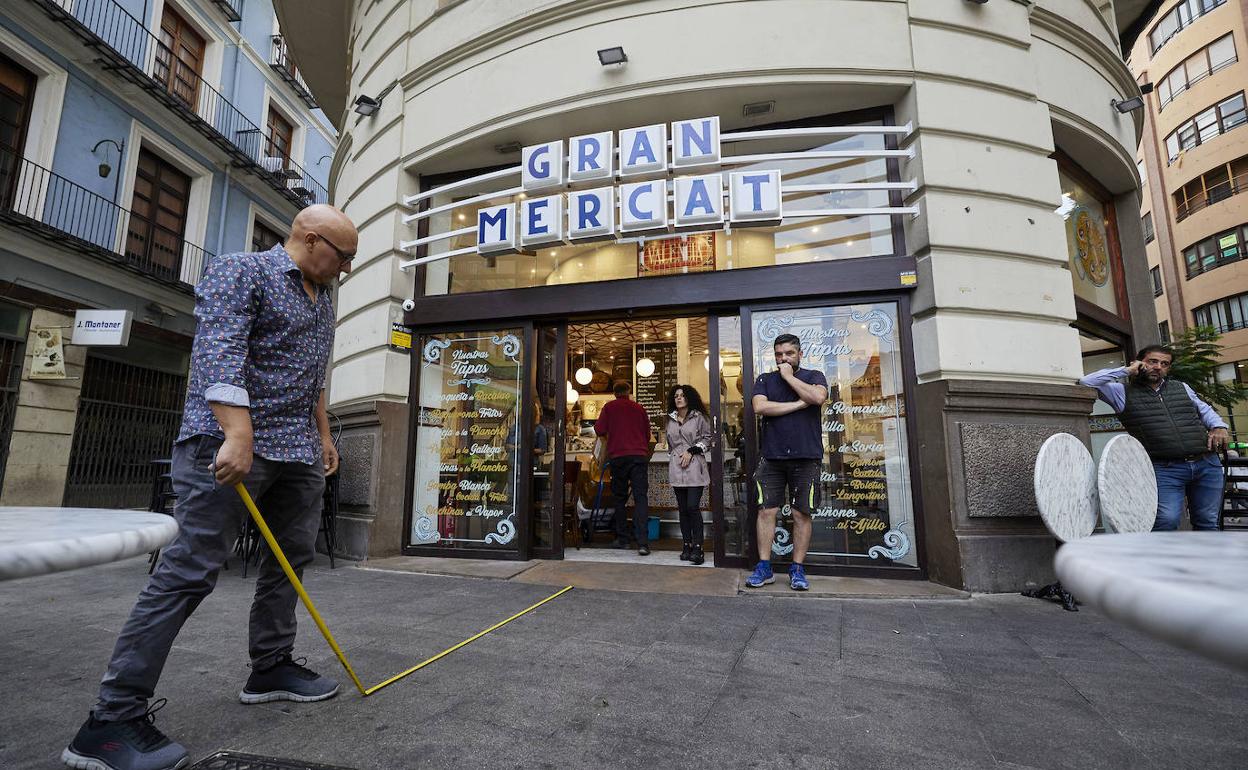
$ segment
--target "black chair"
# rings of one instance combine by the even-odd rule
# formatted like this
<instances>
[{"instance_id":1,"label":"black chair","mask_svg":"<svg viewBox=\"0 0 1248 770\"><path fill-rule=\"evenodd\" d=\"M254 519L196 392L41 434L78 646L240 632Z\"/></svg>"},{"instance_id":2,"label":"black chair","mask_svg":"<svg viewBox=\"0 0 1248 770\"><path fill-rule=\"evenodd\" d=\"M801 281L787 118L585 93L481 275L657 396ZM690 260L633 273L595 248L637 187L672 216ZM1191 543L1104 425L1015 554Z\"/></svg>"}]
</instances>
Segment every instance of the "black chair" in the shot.
<instances>
[{"instance_id":1,"label":"black chair","mask_svg":"<svg viewBox=\"0 0 1248 770\"><path fill-rule=\"evenodd\" d=\"M336 532L336 521L339 508L340 494L340 464L338 472L326 477L320 527L318 534L324 537L326 551L330 561L331 569L335 569L335 553L337 541ZM336 450L338 449L342 431L342 422L333 412L327 412L328 417L332 420L331 437Z\"/></svg>"},{"instance_id":2,"label":"black chair","mask_svg":"<svg viewBox=\"0 0 1248 770\"><path fill-rule=\"evenodd\" d=\"M171 459L158 459L151 462L154 472L152 492L149 504L150 511L172 516L177 497L173 490L171 476ZM161 549L157 548L149 554L148 574L152 575L161 555Z\"/></svg>"}]
</instances>

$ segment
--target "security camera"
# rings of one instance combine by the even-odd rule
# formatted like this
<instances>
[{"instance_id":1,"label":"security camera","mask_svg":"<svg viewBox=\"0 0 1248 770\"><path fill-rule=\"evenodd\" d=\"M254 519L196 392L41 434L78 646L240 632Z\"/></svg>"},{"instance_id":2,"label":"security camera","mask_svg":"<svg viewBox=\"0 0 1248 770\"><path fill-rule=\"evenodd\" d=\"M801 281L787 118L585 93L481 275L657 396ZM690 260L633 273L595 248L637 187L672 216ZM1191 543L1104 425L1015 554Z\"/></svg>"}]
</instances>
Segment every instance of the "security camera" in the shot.
<instances>
[{"instance_id":1,"label":"security camera","mask_svg":"<svg viewBox=\"0 0 1248 770\"><path fill-rule=\"evenodd\" d=\"M415 309L416 304L413 299L410 298L403 301L402 308L405 312L409 312Z\"/></svg>"}]
</instances>

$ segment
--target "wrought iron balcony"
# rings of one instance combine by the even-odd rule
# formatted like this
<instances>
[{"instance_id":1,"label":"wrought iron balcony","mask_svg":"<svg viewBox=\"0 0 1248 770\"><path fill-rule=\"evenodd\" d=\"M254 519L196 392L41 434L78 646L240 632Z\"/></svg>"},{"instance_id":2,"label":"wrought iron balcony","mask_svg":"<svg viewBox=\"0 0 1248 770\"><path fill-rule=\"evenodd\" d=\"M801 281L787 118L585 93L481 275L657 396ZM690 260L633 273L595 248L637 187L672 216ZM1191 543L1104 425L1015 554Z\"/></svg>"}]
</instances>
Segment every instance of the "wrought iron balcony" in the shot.
<instances>
[{"instance_id":1,"label":"wrought iron balcony","mask_svg":"<svg viewBox=\"0 0 1248 770\"><path fill-rule=\"evenodd\" d=\"M287 82L298 97L310 108L314 108L318 106L307 85L290 55L289 50L282 35L272 35L272 50L270 66L281 78Z\"/></svg>"},{"instance_id":2,"label":"wrought iron balcony","mask_svg":"<svg viewBox=\"0 0 1248 770\"><path fill-rule=\"evenodd\" d=\"M231 23L241 21L241 14L238 0L211 0Z\"/></svg>"},{"instance_id":3,"label":"wrought iron balcony","mask_svg":"<svg viewBox=\"0 0 1248 770\"><path fill-rule=\"evenodd\" d=\"M137 19L114 0L29 0L44 10L50 18L66 26L98 54L97 61L104 70L143 89L224 152L235 165L256 176L299 207L328 201L327 190L290 158L272 156L265 152L272 144L256 125L154 35Z\"/></svg>"},{"instance_id":4,"label":"wrought iron balcony","mask_svg":"<svg viewBox=\"0 0 1248 770\"><path fill-rule=\"evenodd\" d=\"M123 266L133 271L187 291L199 280L212 254L188 242L178 233L167 229L41 166L7 151L0 151L0 221L61 246Z\"/></svg>"}]
</instances>

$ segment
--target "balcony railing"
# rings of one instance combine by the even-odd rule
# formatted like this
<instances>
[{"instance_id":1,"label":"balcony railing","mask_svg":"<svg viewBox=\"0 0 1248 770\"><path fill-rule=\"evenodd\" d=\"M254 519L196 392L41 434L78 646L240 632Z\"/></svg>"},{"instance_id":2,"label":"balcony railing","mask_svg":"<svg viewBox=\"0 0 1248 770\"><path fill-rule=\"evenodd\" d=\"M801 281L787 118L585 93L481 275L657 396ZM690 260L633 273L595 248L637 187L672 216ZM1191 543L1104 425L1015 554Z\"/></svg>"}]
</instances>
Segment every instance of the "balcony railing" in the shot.
<instances>
[{"instance_id":1,"label":"balcony railing","mask_svg":"<svg viewBox=\"0 0 1248 770\"><path fill-rule=\"evenodd\" d=\"M231 23L241 21L241 13L239 0L211 0Z\"/></svg>"},{"instance_id":2,"label":"balcony railing","mask_svg":"<svg viewBox=\"0 0 1248 770\"><path fill-rule=\"evenodd\" d=\"M272 35L272 52L270 66L279 76L288 83L299 98L310 108L314 108L318 106L308 87L289 52L282 35Z\"/></svg>"},{"instance_id":3,"label":"balcony railing","mask_svg":"<svg viewBox=\"0 0 1248 770\"><path fill-rule=\"evenodd\" d=\"M186 241L179 234L156 225L109 200L37 164L6 151L0 151L0 220L56 244L121 265L138 273L187 290L199 280L212 254Z\"/></svg>"},{"instance_id":4,"label":"balcony railing","mask_svg":"<svg viewBox=\"0 0 1248 770\"><path fill-rule=\"evenodd\" d=\"M1182 221L1188 217L1210 206L1227 199L1248 189L1248 172L1207 187L1202 194L1190 199L1176 203L1176 221Z\"/></svg>"},{"instance_id":5,"label":"balcony railing","mask_svg":"<svg viewBox=\"0 0 1248 770\"><path fill-rule=\"evenodd\" d=\"M65 25L99 55L97 60L105 70L145 90L228 155L235 165L253 174L299 207L328 201L327 191L296 163L282 157L270 157L262 151L271 144L261 135L261 129L171 51L139 21L114 0L31 0L55 20Z\"/></svg>"}]
</instances>

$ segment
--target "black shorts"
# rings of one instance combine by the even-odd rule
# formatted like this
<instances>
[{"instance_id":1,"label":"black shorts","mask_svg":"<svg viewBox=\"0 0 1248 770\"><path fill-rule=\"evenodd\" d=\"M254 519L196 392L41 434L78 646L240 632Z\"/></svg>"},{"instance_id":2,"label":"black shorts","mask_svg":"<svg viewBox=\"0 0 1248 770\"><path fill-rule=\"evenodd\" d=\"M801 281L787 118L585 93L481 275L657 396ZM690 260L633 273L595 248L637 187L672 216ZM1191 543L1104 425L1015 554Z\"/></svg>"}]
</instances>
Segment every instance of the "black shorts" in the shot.
<instances>
[{"instance_id":1,"label":"black shorts","mask_svg":"<svg viewBox=\"0 0 1248 770\"><path fill-rule=\"evenodd\" d=\"M780 508L787 503L797 510L810 515L820 505L820 460L812 459L777 460L761 459L755 472L757 501L762 509Z\"/></svg>"}]
</instances>

